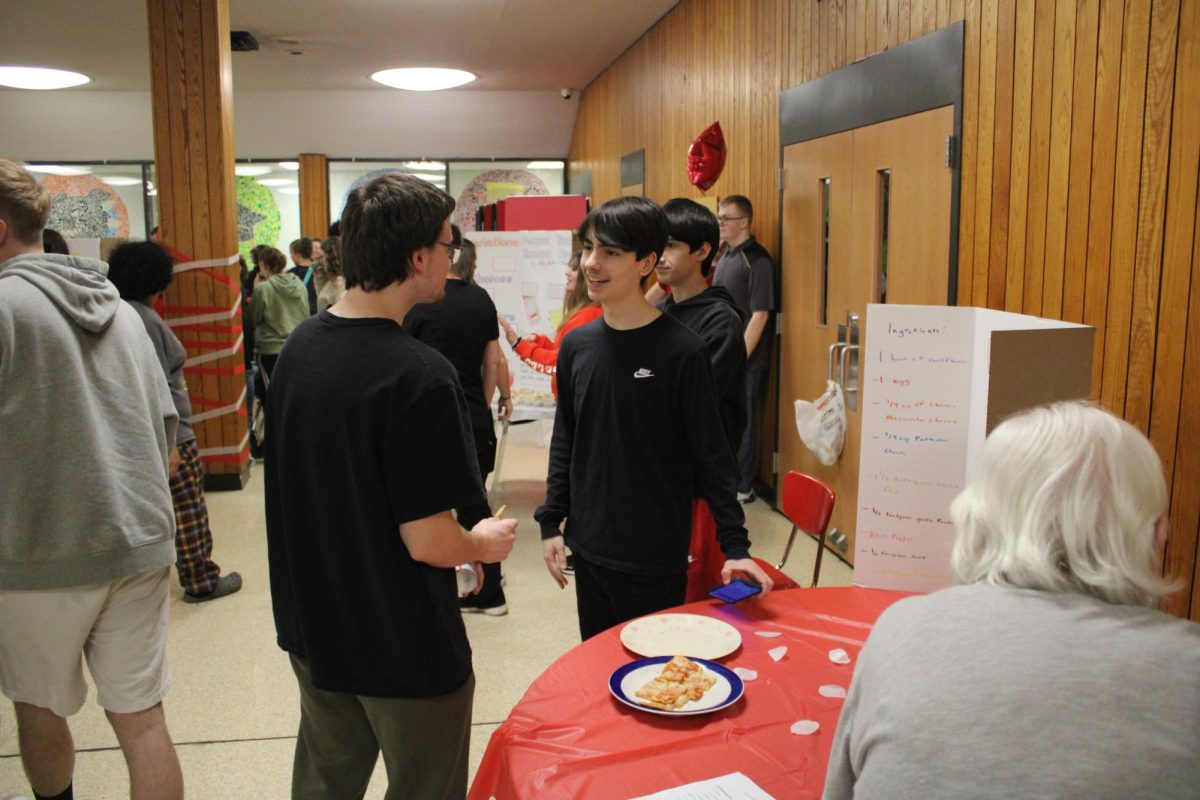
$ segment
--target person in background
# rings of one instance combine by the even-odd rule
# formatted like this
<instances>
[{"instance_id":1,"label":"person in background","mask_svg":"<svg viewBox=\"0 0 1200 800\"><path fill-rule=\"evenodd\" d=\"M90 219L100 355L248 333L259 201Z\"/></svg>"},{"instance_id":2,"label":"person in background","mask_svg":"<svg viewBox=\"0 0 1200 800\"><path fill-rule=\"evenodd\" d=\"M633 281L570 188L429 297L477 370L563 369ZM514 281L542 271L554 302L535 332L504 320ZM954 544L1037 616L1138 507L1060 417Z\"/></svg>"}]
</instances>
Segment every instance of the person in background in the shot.
<instances>
[{"instance_id":1,"label":"person in background","mask_svg":"<svg viewBox=\"0 0 1200 800\"><path fill-rule=\"evenodd\" d=\"M272 602L279 646L289 654L300 692L300 723L293 769L293 800L363 797L381 751L388 776L387 800L464 797L466 793L474 683L469 643L457 602L456 564L503 561L515 542L516 520L454 518L450 509L486 509L486 496L478 472L466 398L452 366L436 351L404 332L402 325L412 306L441 298L454 249L449 220L455 200L418 177L390 172L351 190L343 216L341 251L347 294L336 306L300 324L280 354L267 415L265 505Z\"/></svg>"},{"instance_id":2,"label":"person in background","mask_svg":"<svg viewBox=\"0 0 1200 800\"><path fill-rule=\"evenodd\" d=\"M556 367L559 349L564 338L568 333L597 319L603 314L600 306L589 298L586 281L580 278L581 251L576 251L571 257L567 265L565 290L561 320L553 340L541 334L530 334L521 338L506 320L499 318L499 324L503 328L507 342L519 358L536 371L551 375L553 393L557 397Z\"/></svg>"},{"instance_id":3,"label":"person in background","mask_svg":"<svg viewBox=\"0 0 1200 800\"><path fill-rule=\"evenodd\" d=\"M770 354L773 331L769 326L775 303L774 266L769 254L750 232L753 221L753 208L749 199L741 195L731 195L720 200L718 215L721 238L728 246L717 266L712 285L726 288L745 317L744 340L747 356L744 384L747 421L741 443L736 452L738 465L738 499L745 504L754 501L754 480L757 469L757 446L758 430L756 415L758 398L770 367Z\"/></svg>"},{"instance_id":4,"label":"person in background","mask_svg":"<svg viewBox=\"0 0 1200 800\"><path fill-rule=\"evenodd\" d=\"M493 301L485 290L471 282L475 267L474 244L460 238L459 251L454 255L441 303L415 305L405 318L403 330L443 354L455 369L467 400L480 478L485 481L494 468L497 444L494 421L490 409L490 398L497 384L497 363L503 359L498 342L497 313ZM460 599L460 608L465 612L479 612L491 616L503 616L508 612L499 563L483 563L483 584L479 592ZM462 510L458 519L469 521L490 516L492 511L485 501L481 507ZM500 419L506 419L511 411L511 400L505 384L500 393Z\"/></svg>"},{"instance_id":5,"label":"person in background","mask_svg":"<svg viewBox=\"0 0 1200 800\"><path fill-rule=\"evenodd\" d=\"M45 228L42 233L43 252L50 254L70 255L70 251L64 237L56 230L49 228Z\"/></svg>"},{"instance_id":6,"label":"person in background","mask_svg":"<svg viewBox=\"0 0 1200 800\"><path fill-rule=\"evenodd\" d=\"M545 503L534 512L541 529L544 559L551 576L564 589L565 544L569 544L575 556L575 584L581 636L585 640L621 622L683 603L685 597L693 499L698 494L710 503L725 560L721 576L727 584L735 571L751 575L768 593L773 582L750 556L743 511L736 498L733 458L723 433L708 353L700 337L646 302L641 282L655 267L669 239L668 221L661 208L643 197L622 197L590 211L577 232L583 244L582 272L590 297L602 306L603 318L564 337L557 367L559 396L551 444Z\"/></svg>"},{"instance_id":7,"label":"person in background","mask_svg":"<svg viewBox=\"0 0 1200 800\"><path fill-rule=\"evenodd\" d=\"M256 385L259 391L259 400L265 409L273 368L287 338L300 322L309 317L306 289L297 276L285 270L286 260L280 251L271 247L264 247L258 250L258 269L250 307L250 315L254 328L258 379Z\"/></svg>"},{"instance_id":8,"label":"person in background","mask_svg":"<svg viewBox=\"0 0 1200 800\"><path fill-rule=\"evenodd\" d=\"M308 294L309 316L314 315L317 311L314 259L314 241L308 237L303 237L293 241L290 246L290 256L295 265L287 271L296 276L304 286Z\"/></svg>"},{"instance_id":9,"label":"person in background","mask_svg":"<svg viewBox=\"0 0 1200 800\"><path fill-rule=\"evenodd\" d=\"M986 439L972 479L949 509L956 533L950 564L956 587L898 601L881 615L859 656L834 740L824 795L829 800L1050 797L1095 800L1196 798L1200 777L1200 625L1166 615L1149 606L1177 588L1160 575L1167 532L1168 491L1155 449L1137 429L1107 412L1081 402L1063 402L1027 411L1002 422Z\"/></svg>"},{"instance_id":10,"label":"person in background","mask_svg":"<svg viewBox=\"0 0 1200 800\"><path fill-rule=\"evenodd\" d=\"M21 761L37 799L72 799L75 746L67 720L83 706L88 691L81 667L85 661L128 767L132 800L176 800L183 797L182 774L161 703L172 682L166 658L170 566L175 560L168 461L178 418L167 383L141 319L106 278L107 264L93 259L44 253L42 232L51 208L46 188L16 162L0 160L0 551L0 689L14 704ZM94 796L112 787L92 787L83 794Z\"/></svg>"},{"instance_id":11,"label":"person in background","mask_svg":"<svg viewBox=\"0 0 1200 800\"><path fill-rule=\"evenodd\" d=\"M317 291L317 308L318 312L322 311L338 302L345 293L345 284L340 265L340 238L335 236L324 241L321 246L323 255L321 265L317 270L315 280L318 286Z\"/></svg>"},{"instance_id":12,"label":"person in background","mask_svg":"<svg viewBox=\"0 0 1200 800\"><path fill-rule=\"evenodd\" d=\"M722 426L732 455L740 444L746 421L743 381L746 359L743 336L744 320L728 292L719 286L709 287L707 280L719 239L717 219L709 209L689 199L675 198L664 203L670 238L655 269L659 283L671 291L657 306L659 310L675 319L698 335L707 347L716 387ZM723 559L715 539L715 522L704 498L696 498L693 510L691 544L689 550L687 603L706 599L708 591L720 582Z\"/></svg>"},{"instance_id":13,"label":"person in background","mask_svg":"<svg viewBox=\"0 0 1200 800\"><path fill-rule=\"evenodd\" d=\"M139 315L151 340L168 383L179 419L172 458L176 463L169 479L174 509L176 564L179 581L184 590L183 602L190 603L209 601L237 592L243 586L241 577L236 571L221 576L220 568L211 558L213 541L203 489L204 471L192 425L192 412L184 371L187 353L171 329L153 308L153 304L169 286L174 276L174 263L170 254L156 242L122 243L110 253L108 278Z\"/></svg>"},{"instance_id":14,"label":"person in background","mask_svg":"<svg viewBox=\"0 0 1200 800\"><path fill-rule=\"evenodd\" d=\"M496 397L496 419L502 423L511 420L513 408L511 393L512 380L507 361L500 347L489 348L492 367L490 372L485 368L483 392L485 398ZM472 286L477 286L474 278L477 266L477 252L475 244L469 239L461 238L461 233L456 225L451 226L461 241L462 250L459 258L462 262L461 273L464 280Z\"/></svg>"},{"instance_id":15,"label":"person in background","mask_svg":"<svg viewBox=\"0 0 1200 800\"><path fill-rule=\"evenodd\" d=\"M257 283L260 273L258 256L264 245L258 245L250 250L250 264L246 265L245 259L239 255L239 260L243 267L240 284L242 300L241 313L243 336L242 348L247 387L247 417L250 435L249 444L252 459L257 461L262 459L262 449L255 423L261 395L261 381L257 374L255 359L255 349L254 326L250 311L254 287Z\"/></svg>"}]
</instances>

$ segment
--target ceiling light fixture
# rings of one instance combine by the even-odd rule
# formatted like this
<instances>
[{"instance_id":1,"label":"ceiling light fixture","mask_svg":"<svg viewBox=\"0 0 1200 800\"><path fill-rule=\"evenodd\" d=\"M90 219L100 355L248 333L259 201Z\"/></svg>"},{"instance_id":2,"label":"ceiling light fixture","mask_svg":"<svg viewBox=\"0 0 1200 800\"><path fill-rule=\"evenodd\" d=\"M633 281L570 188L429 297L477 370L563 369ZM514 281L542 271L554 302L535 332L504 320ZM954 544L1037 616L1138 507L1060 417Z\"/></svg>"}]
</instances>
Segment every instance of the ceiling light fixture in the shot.
<instances>
[{"instance_id":1,"label":"ceiling light fixture","mask_svg":"<svg viewBox=\"0 0 1200 800\"><path fill-rule=\"evenodd\" d=\"M563 169L564 163L560 161L531 161L526 165L526 169L532 169L552 170Z\"/></svg>"},{"instance_id":2,"label":"ceiling light fixture","mask_svg":"<svg viewBox=\"0 0 1200 800\"><path fill-rule=\"evenodd\" d=\"M296 181L292 179L280 178L263 178L258 181L260 185L275 187L292 186L296 186Z\"/></svg>"},{"instance_id":3,"label":"ceiling light fixture","mask_svg":"<svg viewBox=\"0 0 1200 800\"><path fill-rule=\"evenodd\" d=\"M19 66L0 66L0 85L13 88L35 90L51 90L68 88L90 83L92 79L86 75L70 71L50 68Z\"/></svg>"},{"instance_id":4,"label":"ceiling light fixture","mask_svg":"<svg viewBox=\"0 0 1200 800\"><path fill-rule=\"evenodd\" d=\"M279 167L291 171L298 171L300 167L299 161L282 161L278 163Z\"/></svg>"},{"instance_id":5,"label":"ceiling light fixture","mask_svg":"<svg viewBox=\"0 0 1200 800\"><path fill-rule=\"evenodd\" d=\"M300 192L299 187L286 187L277 189L277 192L281 194L292 195L298 195Z\"/></svg>"},{"instance_id":6,"label":"ceiling light fixture","mask_svg":"<svg viewBox=\"0 0 1200 800\"><path fill-rule=\"evenodd\" d=\"M87 167L70 166L50 164L36 164L27 166L28 171L63 176L77 176L90 174L91 170Z\"/></svg>"},{"instance_id":7,"label":"ceiling light fixture","mask_svg":"<svg viewBox=\"0 0 1200 800\"><path fill-rule=\"evenodd\" d=\"M275 168L265 165L243 164L239 164L235 166L235 174L239 176L248 177L255 177L270 174Z\"/></svg>"},{"instance_id":8,"label":"ceiling light fixture","mask_svg":"<svg viewBox=\"0 0 1200 800\"><path fill-rule=\"evenodd\" d=\"M97 177L102 181L112 186L128 186L141 185L142 179L128 176L108 176L98 175Z\"/></svg>"},{"instance_id":9,"label":"ceiling light fixture","mask_svg":"<svg viewBox=\"0 0 1200 800\"><path fill-rule=\"evenodd\" d=\"M412 91L438 91L452 88L469 83L477 79L477 75L463 70L425 67L403 68L382 70L371 74L371 79L389 87Z\"/></svg>"}]
</instances>

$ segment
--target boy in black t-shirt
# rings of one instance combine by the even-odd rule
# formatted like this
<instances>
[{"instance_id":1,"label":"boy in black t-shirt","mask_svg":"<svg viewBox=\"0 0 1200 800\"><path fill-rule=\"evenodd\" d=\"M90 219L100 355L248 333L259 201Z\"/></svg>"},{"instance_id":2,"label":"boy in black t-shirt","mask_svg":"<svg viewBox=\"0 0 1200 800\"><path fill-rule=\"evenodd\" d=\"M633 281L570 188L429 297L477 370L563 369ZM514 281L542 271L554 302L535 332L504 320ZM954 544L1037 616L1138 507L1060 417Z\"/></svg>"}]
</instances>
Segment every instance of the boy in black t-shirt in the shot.
<instances>
[{"instance_id":1,"label":"boy in black t-shirt","mask_svg":"<svg viewBox=\"0 0 1200 800\"><path fill-rule=\"evenodd\" d=\"M265 495L271 593L278 643L290 656L301 694L301 718L294 763L292 798L358 797L364 792L382 750L391 790L412 797L465 796L474 682L468 640L458 607L455 564L502 561L513 547L515 522L490 519L454 519L450 509L486 508L465 398L452 366L445 358L401 329L412 305L439 299L455 248L450 242L451 197L420 179L392 173L352 190L342 218L342 252L347 294L337 304L300 324L290 335L275 367L267 416Z\"/></svg>"},{"instance_id":2,"label":"boy in black t-shirt","mask_svg":"<svg viewBox=\"0 0 1200 800\"><path fill-rule=\"evenodd\" d=\"M696 490L709 501L717 526L717 536L726 559L721 575L727 583L735 570L747 573L769 590L772 581L750 557L743 512L735 497L733 458L722 427L708 354L702 339L646 302L639 282L656 266L669 237L664 211L647 199L631 197L610 201L593 210L577 231L585 246L582 270L590 297L602 306L604 317L571 333L562 341L557 368L559 397L551 448L546 501L534 514L541 528L545 560L551 576L564 588L565 544L573 549L581 635L584 640L621 622L684 602L692 501ZM559 525L567 519L565 539Z\"/></svg>"}]
</instances>

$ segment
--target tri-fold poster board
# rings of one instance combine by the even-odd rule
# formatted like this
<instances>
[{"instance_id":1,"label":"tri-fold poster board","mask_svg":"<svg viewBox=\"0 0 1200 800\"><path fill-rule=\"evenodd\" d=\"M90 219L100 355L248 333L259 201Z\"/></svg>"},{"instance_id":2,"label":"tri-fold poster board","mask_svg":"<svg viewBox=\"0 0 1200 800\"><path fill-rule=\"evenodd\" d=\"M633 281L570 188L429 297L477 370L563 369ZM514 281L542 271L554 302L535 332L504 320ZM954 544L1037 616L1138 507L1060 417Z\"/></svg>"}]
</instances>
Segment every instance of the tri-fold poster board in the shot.
<instances>
[{"instance_id":1,"label":"tri-fold poster board","mask_svg":"<svg viewBox=\"0 0 1200 800\"><path fill-rule=\"evenodd\" d=\"M490 294L499 314L522 336L539 332L553 340L561 318L565 287L565 274L572 251L572 233L568 231L471 231L464 235L476 245L477 264L474 281ZM517 358L507 343L502 341L501 347L507 358L512 379L513 419L552 418L555 406L548 371L532 368Z\"/></svg>"},{"instance_id":2,"label":"tri-fold poster board","mask_svg":"<svg viewBox=\"0 0 1200 800\"><path fill-rule=\"evenodd\" d=\"M865 349L859 354L863 405L854 580L855 585L925 593L951 585L949 566L954 534L948 509L968 482L988 431L1016 412L1053 401L1089 398L1094 332L1093 327L980 308L928 306L870 305L867 311Z\"/></svg>"}]
</instances>

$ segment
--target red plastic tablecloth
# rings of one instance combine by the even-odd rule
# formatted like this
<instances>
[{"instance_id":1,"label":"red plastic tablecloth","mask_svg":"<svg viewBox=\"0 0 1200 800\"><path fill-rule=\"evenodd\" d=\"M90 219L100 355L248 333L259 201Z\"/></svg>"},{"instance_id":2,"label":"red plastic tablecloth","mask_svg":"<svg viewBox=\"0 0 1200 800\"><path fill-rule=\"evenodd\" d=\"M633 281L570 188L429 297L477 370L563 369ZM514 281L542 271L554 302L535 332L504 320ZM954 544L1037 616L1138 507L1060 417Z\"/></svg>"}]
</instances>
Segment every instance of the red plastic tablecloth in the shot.
<instances>
[{"instance_id":1,"label":"red plastic tablecloth","mask_svg":"<svg viewBox=\"0 0 1200 800\"><path fill-rule=\"evenodd\" d=\"M578 646L553 663L535 682L492 736L468 796L470 800L630 798L739 770L779 800L819 798L843 699L821 697L818 688L829 683L849 688L854 661L876 619L885 608L906 593L856 588L788 589L730 606L710 600L671 610L719 618L735 626L742 635L742 647L719 661L729 668L744 667L757 671L758 679L746 682L743 699L731 707L708 715L671 718L640 712L616 701L608 691L608 677L618 667L638 657L621 646L620 625ZM792 723L806 719L820 723L818 732L805 736L790 733ZM828 653L837 647L846 650L853 660L844 666L830 662ZM780 662L773 661L767 651L782 645L789 649ZM755 631L778 631L778 638L757 637Z\"/></svg>"}]
</instances>

